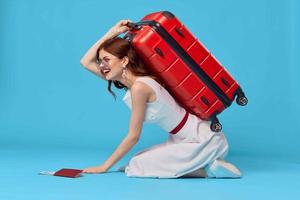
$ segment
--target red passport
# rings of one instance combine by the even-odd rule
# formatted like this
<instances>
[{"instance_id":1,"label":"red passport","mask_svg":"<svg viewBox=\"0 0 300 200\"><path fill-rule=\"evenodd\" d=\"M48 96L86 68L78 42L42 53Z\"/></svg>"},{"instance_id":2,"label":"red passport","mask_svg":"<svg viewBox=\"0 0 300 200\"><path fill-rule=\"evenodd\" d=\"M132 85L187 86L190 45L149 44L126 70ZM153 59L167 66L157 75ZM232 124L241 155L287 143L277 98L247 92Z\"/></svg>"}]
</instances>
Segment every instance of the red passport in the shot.
<instances>
[{"instance_id":1,"label":"red passport","mask_svg":"<svg viewBox=\"0 0 300 200\"><path fill-rule=\"evenodd\" d=\"M59 176L73 178L80 177L83 170L75 169L63 168L55 172L44 171L39 173L41 175L48 175Z\"/></svg>"},{"instance_id":2,"label":"red passport","mask_svg":"<svg viewBox=\"0 0 300 200\"><path fill-rule=\"evenodd\" d=\"M80 176L83 170L76 169L72 169L62 168L64 169L60 169L60 170L55 172L53 175L56 176L60 176L72 178L75 178Z\"/></svg>"}]
</instances>

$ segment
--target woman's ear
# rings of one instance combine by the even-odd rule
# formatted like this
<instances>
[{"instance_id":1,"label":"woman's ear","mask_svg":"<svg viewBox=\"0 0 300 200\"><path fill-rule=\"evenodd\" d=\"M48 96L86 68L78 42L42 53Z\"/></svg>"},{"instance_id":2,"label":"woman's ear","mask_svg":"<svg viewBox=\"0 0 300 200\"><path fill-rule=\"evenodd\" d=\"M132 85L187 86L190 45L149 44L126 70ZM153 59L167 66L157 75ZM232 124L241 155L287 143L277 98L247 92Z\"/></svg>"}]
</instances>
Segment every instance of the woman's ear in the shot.
<instances>
[{"instance_id":1,"label":"woman's ear","mask_svg":"<svg viewBox=\"0 0 300 200\"><path fill-rule=\"evenodd\" d=\"M128 66L127 65L129 62L129 58L126 56L124 56L122 61L122 65L124 66Z\"/></svg>"}]
</instances>

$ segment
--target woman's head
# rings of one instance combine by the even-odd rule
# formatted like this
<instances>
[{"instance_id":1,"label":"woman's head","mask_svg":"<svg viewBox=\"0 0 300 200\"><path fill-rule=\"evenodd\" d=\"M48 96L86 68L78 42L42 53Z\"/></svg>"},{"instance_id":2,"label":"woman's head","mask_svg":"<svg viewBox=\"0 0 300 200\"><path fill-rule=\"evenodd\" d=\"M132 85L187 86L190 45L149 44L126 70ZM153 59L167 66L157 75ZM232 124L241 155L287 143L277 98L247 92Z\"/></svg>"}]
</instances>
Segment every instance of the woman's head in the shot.
<instances>
[{"instance_id":1,"label":"woman's head","mask_svg":"<svg viewBox=\"0 0 300 200\"><path fill-rule=\"evenodd\" d=\"M152 76L159 81L156 77L153 76L152 71L147 68L147 67L137 54L133 48L128 41L119 37L115 37L108 40L101 44L98 48L96 57L99 64L105 67L99 69L108 81L108 89L111 94L115 97L117 96L111 91L111 85L113 82L116 88L123 89L129 89L119 81L122 76L124 68L129 71L136 76Z\"/></svg>"}]
</instances>

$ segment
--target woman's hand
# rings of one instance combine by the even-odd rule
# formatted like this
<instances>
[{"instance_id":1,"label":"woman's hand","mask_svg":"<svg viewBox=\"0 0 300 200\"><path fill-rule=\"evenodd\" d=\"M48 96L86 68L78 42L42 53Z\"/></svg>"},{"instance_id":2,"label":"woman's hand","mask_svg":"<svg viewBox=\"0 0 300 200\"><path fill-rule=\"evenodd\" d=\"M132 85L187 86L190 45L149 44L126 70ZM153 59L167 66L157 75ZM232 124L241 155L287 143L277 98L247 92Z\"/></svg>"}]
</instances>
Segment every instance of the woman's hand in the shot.
<instances>
[{"instance_id":1,"label":"woman's hand","mask_svg":"<svg viewBox=\"0 0 300 200\"><path fill-rule=\"evenodd\" d=\"M108 171L107 167L103 166L105 165L101 165L99 166L91 167L83 169L83 173L104 173Z\"/></svg>"},{"instance_id":2,"label":"woman's hand","mask_svg":"<svg viewBox=\"0 0 300 200\"><path fill-rule=\"evenodd\" d=\"M133 22L132 21L128 19L129 20L121 20L115 25L111 28L110 29L105 35L107 38L112 38L120 34L129 30L131 28L127 26L128 21L129 22Z\"/></svg>"}]
</instances>

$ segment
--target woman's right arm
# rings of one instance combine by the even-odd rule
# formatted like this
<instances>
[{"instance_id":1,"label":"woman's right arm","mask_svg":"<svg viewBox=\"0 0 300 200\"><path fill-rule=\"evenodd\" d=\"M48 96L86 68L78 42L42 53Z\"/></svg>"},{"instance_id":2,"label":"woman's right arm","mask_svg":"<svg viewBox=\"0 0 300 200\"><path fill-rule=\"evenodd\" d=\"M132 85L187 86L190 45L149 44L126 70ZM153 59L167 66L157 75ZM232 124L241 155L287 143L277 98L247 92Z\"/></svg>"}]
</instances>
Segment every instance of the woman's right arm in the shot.
<instances>
[{"instance_id":1,"label":"woman's right arm","mask_svg":"<svg viewBox=\"0 0 300 200\"><path fill-rule=\"evenodd\" d=\"M90 48L81 59L80 62L81 65L94 74L105 80L106 80L104 76L101 71L97 67L97 57L96 59L97 52L96 52L99 46L109 38L107 35L105 35L101 38L91 47Z\"/></svg>"},{"instance_id":2,"label":"woman's right arm","mask_svg":"<svg viewBox=\"0 0 300 200\"><path fill-rule=\"evenodd\" d=\"M133 22L130 20L121 20L114 26L101 38L91 47L90 48L81 59L80 62L81 65L94 74L105 80L106 80L103 73L97 68L97 60L96 56L97 54L97 50L100 45L107 40L116 36L130 29L129 28L129 27L125 25L129 22Z\"/></svg>"}]
</instances>

